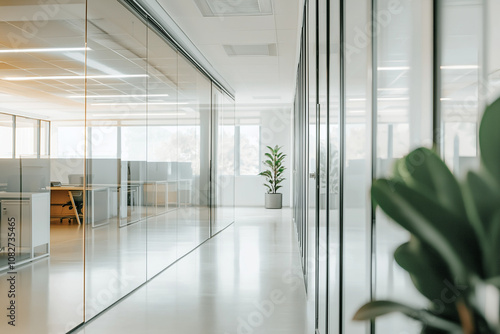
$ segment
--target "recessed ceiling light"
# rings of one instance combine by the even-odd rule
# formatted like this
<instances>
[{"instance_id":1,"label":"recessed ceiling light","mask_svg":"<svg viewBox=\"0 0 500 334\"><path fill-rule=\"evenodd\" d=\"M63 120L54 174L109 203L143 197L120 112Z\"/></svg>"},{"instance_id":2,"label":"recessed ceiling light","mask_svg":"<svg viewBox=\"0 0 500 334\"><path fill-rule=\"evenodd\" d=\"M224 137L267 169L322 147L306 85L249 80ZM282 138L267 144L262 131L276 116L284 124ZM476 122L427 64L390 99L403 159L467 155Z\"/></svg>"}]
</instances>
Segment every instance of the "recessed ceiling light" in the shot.
<instances>
[{"instance_id":1,"label":"recessed ceiling light","mask_svg":"<svg viewBox=\"0 0 500 334\"><path fill-rule=\"evenodd\" d=\"M53 52L57 52L78 51L89 51L92 49L90 48L81 47L79 48L42 48L20 49L0 49L0 53L34 53Z\"/></svg>"},{"instance_id":2,"label":"recessed ceiling light","mask_svg":"<svg viewBox=\"0 0 500 334\"><path fill-rule=\"evenodd\" d=\"M125 75L119 74L121 75L92 75L84 76L86 75L66 76L47 76L25 77L6 77L1 79L11 81L26 81L47 80L62 80L87 79L102 79L125 78L135 78L148 77L148 75L144 74L129 75Z\"/></svg>"},{"instance_id":3,"label":"recessed ceiling light","mask_svg":"<svg viewBox=\"0 0 500 334\"><path fill-rule=\"evenodd\" d=\"M127 98L148 97L167 97L170 95L166 94L138 94L128 95L125 94L121 95L86 95L88 96L83 95L79 95L67 96L70 98L76 98L74 99L81 98L91 98L95 99L96 98Z\"/></svg>"},{"instance_id":4,"label":"recessed ceiling light","mask_svg":"<svg viewBox=\"0 0 500 334\"><path fill-rule=\"evenodd\" d=\"M258 100L279 100L282 98L279 96L254 96L253 99Z\"/></svg>"},{"instance_id":5,"label":"recessed ceiling light","mask_svg":"<svg viewBox=\"0 0 500 334\"><path fill-rule=\"evenodd\" d=\"M228 56L277 56L277 44L260 44L258 45L223 45L223 47L226 52Z\"/></svg>"},{"instance_id":6,"label":"recessed ceiling light","mask_svg":"<svg viewBox=\"0 0 500 334\"><path fill-rule=\"evenodd\" d=\"M207 17L222 16L257 16L272 15L273 13L272 0L200 0L194 0L203 16Z\"/></svg>"}]
</instances>

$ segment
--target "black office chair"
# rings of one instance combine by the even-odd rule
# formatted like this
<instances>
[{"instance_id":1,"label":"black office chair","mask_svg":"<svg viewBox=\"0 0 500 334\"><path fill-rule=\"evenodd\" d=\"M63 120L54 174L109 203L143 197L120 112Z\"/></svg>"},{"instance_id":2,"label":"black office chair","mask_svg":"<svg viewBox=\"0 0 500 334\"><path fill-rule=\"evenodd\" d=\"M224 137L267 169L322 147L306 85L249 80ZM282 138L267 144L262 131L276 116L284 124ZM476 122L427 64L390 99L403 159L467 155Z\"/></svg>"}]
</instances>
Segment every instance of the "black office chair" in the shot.
<instances>
[{"instance_id":1,"label":"black office chair","mask_svg":"<svg viewBox=\"0 0 500 334\"><path fill-rule=\"evenodd\" d=\"M73 199L76 207L77 213L81 222L83 219L83 191L74 191L73 193L72 191L73 197ZM60 223L62 223L64 219L68 219L68 223L71 224L75 217L74 215L69 215L60 218ZM75 209L71 200L61 206L64 207L68 206L69 211Z\"/></svg>"}]
</instances>

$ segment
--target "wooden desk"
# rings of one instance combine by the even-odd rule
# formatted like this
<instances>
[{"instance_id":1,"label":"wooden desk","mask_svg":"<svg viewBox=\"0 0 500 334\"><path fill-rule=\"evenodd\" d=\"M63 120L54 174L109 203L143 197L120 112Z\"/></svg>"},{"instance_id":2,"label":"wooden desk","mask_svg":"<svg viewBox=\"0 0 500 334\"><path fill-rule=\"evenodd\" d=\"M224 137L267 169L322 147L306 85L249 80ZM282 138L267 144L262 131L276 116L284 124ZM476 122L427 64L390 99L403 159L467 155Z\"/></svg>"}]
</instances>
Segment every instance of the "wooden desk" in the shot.
<instances>
[{"instance_id":1,"label":"wooden desk","mask_svg":"<svg viewBox=\"0 0 500 334\"><path fill-rule=\"evenodd\" d=\"M93 228L95 225L95 221L108 218L108 187L94 187L72 186L61 186L57 187L50 187L51 193L51 205L61 206L71 200L73 210L64 215L65 217L69 214L74 215L79 225L82 223L76 207L73 192L77 191L81 192L86 191L86 198L82 212L85 210L85 205L87 205L89 210L87 211L88 215L88 219L92 224ZM102 210L97 210L94 204L95 200L95 194L102 191L102 195L98 202L104 209ZM56 216L55 214L51 214L51 216Z\"/></svg>"}]
</instances>

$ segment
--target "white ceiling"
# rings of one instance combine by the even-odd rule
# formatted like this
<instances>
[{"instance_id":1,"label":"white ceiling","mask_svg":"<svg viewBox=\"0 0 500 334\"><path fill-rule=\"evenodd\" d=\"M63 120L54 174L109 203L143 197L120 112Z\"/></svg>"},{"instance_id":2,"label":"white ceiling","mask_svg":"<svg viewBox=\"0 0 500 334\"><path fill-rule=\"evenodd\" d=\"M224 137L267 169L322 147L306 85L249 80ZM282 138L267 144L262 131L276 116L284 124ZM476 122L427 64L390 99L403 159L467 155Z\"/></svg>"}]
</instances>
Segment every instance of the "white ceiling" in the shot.
<instances>
[{"instance_id":1,"label":"white ceiling","mask_svg":"<svg viewBox=\"0 0 500 334\"><path fill-rule=\"evenodd\" d=\"M204 17L200 11L194 0L173 1L169 0L150 0L146 2L157 2L177 24L211 64L236 92L236 98L237 106L241 108L254 108L258 105L268 106L272 105L276 107L285 105L289 105L293 102L295 86L301 24L302 18L303 0L273 0L273 15L256 16ZM228 56L223 45L248 45L277 44L277 56ZM236 6L243 2L234 0L227 3Z\"/></svg>"}]
</instances>

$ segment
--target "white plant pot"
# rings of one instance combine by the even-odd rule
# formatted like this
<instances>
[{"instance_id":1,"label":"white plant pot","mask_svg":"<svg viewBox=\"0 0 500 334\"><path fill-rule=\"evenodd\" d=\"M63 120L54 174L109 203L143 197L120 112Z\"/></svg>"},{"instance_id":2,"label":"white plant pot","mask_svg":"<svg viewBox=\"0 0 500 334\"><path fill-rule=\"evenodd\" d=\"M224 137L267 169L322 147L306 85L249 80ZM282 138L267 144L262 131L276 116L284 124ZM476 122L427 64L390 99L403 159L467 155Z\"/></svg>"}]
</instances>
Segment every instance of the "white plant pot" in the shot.
<instances>
[{"instance_id":1,"label":"white plant pot","mask_svg":"<svg viewBox=\"0 0 500 334\"><path fill-rule=\"evenodd\" d=\"M267 193L265 195L265 205L266 209L281 209L282 207L282 194L280 193L273 194Z\"/></svg>"}]
</instances>

